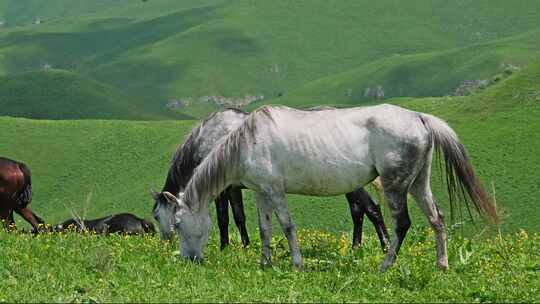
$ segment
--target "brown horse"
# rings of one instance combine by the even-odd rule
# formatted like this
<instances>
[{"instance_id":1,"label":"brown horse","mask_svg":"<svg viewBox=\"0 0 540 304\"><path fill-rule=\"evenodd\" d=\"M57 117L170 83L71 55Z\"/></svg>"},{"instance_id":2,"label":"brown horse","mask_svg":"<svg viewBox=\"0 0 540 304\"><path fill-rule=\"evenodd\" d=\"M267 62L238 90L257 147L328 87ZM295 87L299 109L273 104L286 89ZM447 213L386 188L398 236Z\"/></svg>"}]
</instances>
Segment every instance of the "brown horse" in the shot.
<instances>
[{"instance_id":1,"label":"brown horse","mask_svg":"<svg viewBox=\"0 0 540 304\"><path fill-rule=\"evenodd\" d=\"M32 200L31 173L28 167L23 163L6 158L0 157L0 219L6 227L14 226L13 210L32 225L34 233L38 231L39 225L45 222L31 210L29 206Z\"/></svg>"}]
</instances>

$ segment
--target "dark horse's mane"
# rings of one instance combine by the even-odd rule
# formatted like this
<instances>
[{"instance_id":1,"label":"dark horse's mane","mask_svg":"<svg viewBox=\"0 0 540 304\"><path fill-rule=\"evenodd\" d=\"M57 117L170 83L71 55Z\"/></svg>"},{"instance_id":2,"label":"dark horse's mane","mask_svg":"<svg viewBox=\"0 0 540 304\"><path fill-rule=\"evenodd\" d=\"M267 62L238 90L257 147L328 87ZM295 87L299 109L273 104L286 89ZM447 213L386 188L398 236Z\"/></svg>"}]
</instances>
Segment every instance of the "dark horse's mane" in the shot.
<instances>
[{"instance_id":1,"label":"dark horse's mane","mask_svg":"<svg viewBox=\"0 0 540 304\"><path fill-rule=\"evenodd\" d=\"M17 202L18 208L24 208L31 202L32 198L32 191L31 172L29 168L26 164L10 159L4 157L0 157L0 160L13 163L16 165L23 174L23 185L21 189L17 192L13 193L12 198Z\"/></svg>"},{"instance_id":2,"label":"dark horse's mane","mask_svg":"<svg viewBox=\"0 0 540 304\"><path fill-rule=\"evenodd\" d=\"M174 155L167 176L164 187L162 191L167 191L171 193L176 194L187 185L192 176L194 171L202 161L197 154L198 148L198 140L201 130L207 122L214 118L216 114L225 111L233 111L244 114L248 114L245 112L235 108L225 108L212 113L206 118L195 128L191 132L183 144L179 146Z\"/></svg>"},{"instance_id":3,"label":"dark horse's mane","mask_svg":"<svg viewBox=\"0 0 540 304\"><path fill-rule=\"evenodd\" d=\"M198 140L201 130L207 122L214 118L216 114L225 111L234 111L241 114L250 114L246 112L235 108L225 108L212 113L206 118L196 127L192 131L188 136L183 144L179 146L174 155L166 179L165 184L162 190L175 194L177 194L181 189L185 188L192 176L195 170L203 160L197 156L198 146ZM336 107L324 106L318 106L316 107L302 108L302 110L309 111L319 111L333 109L337 109ZM259 111L263 112L268 111L268 108L264 107Z\"/></svg>"}]
</instances>

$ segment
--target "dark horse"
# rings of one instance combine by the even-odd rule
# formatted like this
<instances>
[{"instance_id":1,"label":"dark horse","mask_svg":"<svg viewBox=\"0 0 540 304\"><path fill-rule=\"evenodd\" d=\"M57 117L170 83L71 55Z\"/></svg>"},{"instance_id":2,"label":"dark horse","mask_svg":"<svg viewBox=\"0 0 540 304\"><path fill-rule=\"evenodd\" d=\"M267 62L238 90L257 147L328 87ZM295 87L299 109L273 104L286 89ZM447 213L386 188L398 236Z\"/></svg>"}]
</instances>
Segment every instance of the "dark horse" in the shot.
<instances>
[{"instance_id":1,"label":"dark horse","mask_svg":"<svg viewBox=\"0 0 540 304\"><path fill-rule=\"evenodd\" d=\"M122 213L93 220L87 220L69 219L60 224L54 225L53 231L60 232L70 228L70 226L76 231L81 232L85 231L92 232L99 234L117 233L128 234L136 234L155 233L154 224L129 213Z\"/></svg>"},{"instance_id":2,"label":"dark horse","mask_svg":"<svg viewBox=\"0 0 540 304\"><path fill-rule=\"evenodd\" d=\"M38 231L39 225L45 222L30 209L30 204L32 200L31 173L29 168L23 163L0 156L0 221L3 221L5 227L13 226L15 224L13 214L13 210L32 225L34 233Z\"/></svg>"},{"instance_id":3,"label":"dark horse","mask_svg":"<svg viewBox=\"0 0 540 304\"><path fill-rule=\"evenodd\" d=\"M162 192L168 192L176 195L183 190L193 174L195 169L209 153L219 140L226 136L244 122L248 114L236 109L225 109L213 113L190 133L184 144L180 146L176 152L166 178L165 184L161 193L152 193L155 200L164 199ZM350 209L354 227L352 246L356 249L361 243L363 219L366 214L374 226L384 251L388 245L388 235L379 206L362 187L354 191L346 194ZM237 186L231 186L218 196L216 200L217 219L220 232L221 249L225 248L229 243L228 227L229 223L229 203L231 204L234 220L239 230L243 246L249 245L249 238L246 227L241 187ZM313 111L322 111L327 108L314 108ZM162 238L170 238L162 234Z\"/></svg>"}]
</instances>

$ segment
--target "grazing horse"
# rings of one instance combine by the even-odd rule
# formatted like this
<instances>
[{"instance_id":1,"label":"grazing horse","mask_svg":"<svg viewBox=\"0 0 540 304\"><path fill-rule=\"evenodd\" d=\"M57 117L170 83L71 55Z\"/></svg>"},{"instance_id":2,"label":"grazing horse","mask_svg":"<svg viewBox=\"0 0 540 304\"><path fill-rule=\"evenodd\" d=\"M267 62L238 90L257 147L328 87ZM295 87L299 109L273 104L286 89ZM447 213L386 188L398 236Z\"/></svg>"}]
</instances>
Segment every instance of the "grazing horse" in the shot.
<instances>
[{"instance_id":1,"label":"grazing horse","mask_svg":"<svg viewBox=\"0 0 540 304\"><path fill-rule=\"evenodd\" d=\"M31 210L30 205L32 198L31 175L30 169L23 163L6 158L0 157L0 221L3 221L5 226L11 226L15 224L13 216L13 210L32 225L34 233L38 231L39 225L45 222Z\"/></svg>"},{"instance_id":2,"label":"grazing horse","mask_svg":"<svg viewBox=\"0 0 540 304\"><path fill-rule=\"evenodd\" d=\"M164 198L162 192L177 194L185 189L186 185L192 176L195 169L220 141L244 122L249 114L236 109L225 109L213 113L191 132L183 145L178 148L176 152L166 178L165 184L161 193L151 192L156 201ZM384 251L388 245L388 235L379 206L362 187L346 194L349 205L354 226L352 246L356 248L361 244L362 228L364 213L374 225L382 247ZM245 223L245 216L241 191L241 187L235 185L229 187L219 195L215 201L217 218L220 235L221 250L229 244L228 226L229 222L228 207L230 202L235 223L239 230L242 242L245 247L250 243ZM170 238L173 230L163 226L160 230L162 238ZM308 110L315 111L334 109L329 107L319 107Z\"/></svg>"},{"instance_id":3,"label":"grazing horse","mask_svg":"<svg viewBox=\"0 0 540 304\"><path fill-rule=\"evenodd\" d=\"M81 232L85 231L92 232L99 234L117 233L128 234L136 234L155 233L155 229L153 223L147 221L132 214L126 213L122 213L93 220L89 220L69 219L60 224L55 225L53 228L54 231L59 232L63 231L71 226L77 231Z\"/></svg>"},{"instance_id":4,"label":"grazing horse","mask_svg":"<svg viewBox=\"0 0 540 304\"><path fill-rule=\"evenodd\" d=\"M443 270L448 268L446 237L442 214L432 195L430 180L433 151L442 151L446 168L445 172L451 206L456 203L457 195L462 194L469 197L465 202L474 206L479 214L497 223L499 219L495 205L477 178L465 149L454 132L443 120L428 114L411 111L394 105L379 105L374 106L311 112L298 110L282 106L265 106L251 113L245 122L219 143L196 169L184 192L177 197L169 193L163 193L168 202L158 201L155 214L162 226L173 225L181 237L182 256L202 260L202 252L207 242L211 224L207 202L229 186L241 184L255 192L259 216L259 229L262 242L262 264L271 263L270 241L272 232L271 217L274 210L288 241L294 267L302 267L303 263L297 239L295 227L288 208L286 193L322 196L348 193L380 176L385 196L393 218L394 233L390 247L381 266L383 271L390 267L394 262L411 223L407 207L407 193L410 192L425 215L435 233L438 265Z\"/></svg>"}]
</instances>

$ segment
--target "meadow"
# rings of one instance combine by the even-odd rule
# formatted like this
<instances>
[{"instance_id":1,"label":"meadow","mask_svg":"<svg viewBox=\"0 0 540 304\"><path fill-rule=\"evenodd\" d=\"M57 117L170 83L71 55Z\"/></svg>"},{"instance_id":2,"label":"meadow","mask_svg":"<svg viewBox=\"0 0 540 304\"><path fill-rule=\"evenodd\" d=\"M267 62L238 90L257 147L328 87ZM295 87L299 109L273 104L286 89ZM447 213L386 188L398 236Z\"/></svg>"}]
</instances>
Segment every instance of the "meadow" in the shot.
<instances>
[{"instance_id":1,"label":"meadow","mask_svg":"<svg viewBox=\"0 0 540 304\"><path fill-rule=\"evenodd\" d=\"M433 235L428 229L412 229L395 267L384 273L378 272L383 256L375 236L369 236L360 250L351 252L349 235L310 230L299 230L299 237L306 263L305 271L297 272L291 271L286 240L279 236L273 238L274 262L273 267L261 269L258 263L260 253L259 242L255 241L248 249L242 249L237 239L232 246L221 252L215 233L207 250L207 258L202 265L196 265L179 257L173 244L161 242L157 236L136 237L81 235L70 233L34 236L0 232L3 249L0 267L3 282L0 286L0 302L24 301L39 302L222 302L461 302L540 302L540 235L522 231L501 237L468 239L452 233L449 239L450 270L444 273L436 269Z\"/></svg>"},{"instance_id":2,"label":"meadow","mask_svg":"<svg viewBox=\"0 0 540 304\"><path fill-rule=\"evenodd\" d=\"M0 230L0 241L2 245L0 302L138 302L157 301L240 302L253 301L270 302L540 302L540 227L538 219L540 128L540 7L538 2L413 0L409 1L294 1L150 0L146 1L72 0L0 0L0 53L0 155L23 161L32 168L34 197L32 208L51 225L74 215L90 218L126 211L150 219L152 203L149 188L161 189L174 151L200 119L220 106L210 102L197 102L200 96L244 97L247 93L266 97L243 108L250 111L264 104L283 104L296 107L327 105L346 107L381 103L365 94L367 88L383 86L386 102L439 116L451 124L466 147L481 180L495 200L505 221L498 228L474 216L471 220L464 211L451 217L445 187L435 166L432 178L435 197L445 213L449 235L449 272L436 270L434 236L413 200L409 204L413 225L394 268L385 273L378 272L383 257L369 220L364 221L364 244L357 252L350 249L352 221L344 196L322 198L288 195L307 269L297 273L291 268L287 245L279 226L274 220L274 266L262 270L259 265L260 248L256 211L252 192L243 190L249 235L254 244L243 250L231 218L232 246L221 252L215 223L203 265L188 263L178 255L177 243L161 242L157 236L142 237L81 235L72 233L34 235ZM450 96L465 81L486 80L486 87L472 89L467 96ZM195 101L190 105L171 110L165 107L168 102L181 99ZM388 228L392 228L387 207L381 202ZM16 217L18 228L29 227Z\"/></svg>"}]
</instances>

